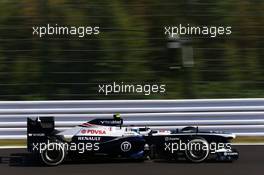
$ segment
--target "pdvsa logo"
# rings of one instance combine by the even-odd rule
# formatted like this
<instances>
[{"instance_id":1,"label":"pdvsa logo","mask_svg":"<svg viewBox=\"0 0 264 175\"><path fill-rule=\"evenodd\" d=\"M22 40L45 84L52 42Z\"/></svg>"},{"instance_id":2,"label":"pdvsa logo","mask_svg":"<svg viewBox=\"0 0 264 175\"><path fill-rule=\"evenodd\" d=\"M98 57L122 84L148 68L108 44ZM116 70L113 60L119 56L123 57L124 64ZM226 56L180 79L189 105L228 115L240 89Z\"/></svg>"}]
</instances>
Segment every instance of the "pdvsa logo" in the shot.
<instances>
[{"instance_id":1,"label":"pdvsa logo","mask_svg":"<svg viewBox=\"0 0 264 175\"><path fill-rule=\"evenodd\" d=\"M130 142L126 141L122 143L120 147L122 148L120 149L124 152L126 152L130 151L132 146Z\"/></svg>"},{"instance_id":2,"label":"pdvsa logo","mask_svg":"<svg viewBox=\"0 0 264 175\"><path fill-rule=\"evenodd\" d=\"M84 129L80 131L82 132L80 133L85 134L96 134L101 135L106 134L106 131L104 130L97 130L87 129L89 130Z\"/></svg>"}]
</instances>

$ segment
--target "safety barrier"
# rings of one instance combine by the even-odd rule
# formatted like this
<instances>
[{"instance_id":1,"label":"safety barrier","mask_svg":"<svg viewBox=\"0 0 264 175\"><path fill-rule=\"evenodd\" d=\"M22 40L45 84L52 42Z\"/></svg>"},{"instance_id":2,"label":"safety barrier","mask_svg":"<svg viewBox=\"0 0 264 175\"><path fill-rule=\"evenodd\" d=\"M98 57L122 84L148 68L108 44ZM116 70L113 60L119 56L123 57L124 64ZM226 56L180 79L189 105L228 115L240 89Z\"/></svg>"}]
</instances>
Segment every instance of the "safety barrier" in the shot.
<instances>
[{"instance_id":1,"label":"safety barrier","mask_svg":"<svg viewBox=\"0 0 264 175\"><path fill-rule=\"evenodd\" d=\"M189 100L99 100L77 101L0 101L0 139L24 139L26 136L26 117L49 116L54 116L56 121L56 126L60 130L66 129L95 118L106 117L110 117L115 113L120 113L123 119L125 125L135 125L148 126L160 128L171 128L189 126L197 126L202 129L218 130L235 133L239 135L257 136L264 135L264 99L261 98L257 99L211 99Z\"/></svg>"}]
</instances>

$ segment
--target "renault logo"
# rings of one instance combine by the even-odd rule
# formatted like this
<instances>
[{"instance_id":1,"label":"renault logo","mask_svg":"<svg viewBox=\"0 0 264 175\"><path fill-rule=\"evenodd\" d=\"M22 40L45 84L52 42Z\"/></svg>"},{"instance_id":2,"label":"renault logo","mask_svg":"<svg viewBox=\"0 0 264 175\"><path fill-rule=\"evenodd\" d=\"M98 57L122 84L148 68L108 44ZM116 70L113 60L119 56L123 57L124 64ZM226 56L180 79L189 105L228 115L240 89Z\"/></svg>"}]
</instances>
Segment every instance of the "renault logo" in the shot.
<instances>
[{"instance_id":1,"label":"renault logo","mask_svg":"<svg viewBox=\"0 0 264 175\"><path fill-rule=\"evenodd\" d=\"M121 144L121 149L123 152L127 152L130 151L131 147L132 147L130 142L126 141Z\"/></svg>"}]
</instances>

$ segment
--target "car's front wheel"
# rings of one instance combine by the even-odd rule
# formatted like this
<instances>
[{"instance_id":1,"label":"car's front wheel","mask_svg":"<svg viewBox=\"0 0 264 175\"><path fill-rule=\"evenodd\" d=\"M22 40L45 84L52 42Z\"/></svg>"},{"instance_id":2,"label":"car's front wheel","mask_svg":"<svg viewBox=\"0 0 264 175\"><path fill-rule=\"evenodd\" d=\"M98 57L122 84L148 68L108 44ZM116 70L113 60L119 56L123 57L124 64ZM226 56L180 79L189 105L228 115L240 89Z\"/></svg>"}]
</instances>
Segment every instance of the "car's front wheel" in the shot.
<instances>
[{"instance_id":1,"label":"car's front wheel","mask_svg":"<svg viewBox=\"0 0 264 175\"><path fill-rule=\"evenodd\" d=\"M197 138L190 140L187 144L187 149L185 151L186 159L192 162L198 163L204 161L208 157L209 153L209 145L207 141L205 139L201 138Z\"/></svg>"}]
</instances>

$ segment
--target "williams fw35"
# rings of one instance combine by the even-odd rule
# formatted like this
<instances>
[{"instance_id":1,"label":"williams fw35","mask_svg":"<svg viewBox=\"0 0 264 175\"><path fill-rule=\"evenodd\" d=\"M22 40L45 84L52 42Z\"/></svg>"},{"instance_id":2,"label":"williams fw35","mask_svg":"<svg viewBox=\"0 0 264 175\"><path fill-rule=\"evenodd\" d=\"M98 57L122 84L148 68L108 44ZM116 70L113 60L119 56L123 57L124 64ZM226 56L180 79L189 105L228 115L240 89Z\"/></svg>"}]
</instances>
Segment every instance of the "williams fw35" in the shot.
<instances>
[{"instance_id":1,"label":"williams fw35","mask_svg":"<svg viewBox=\"0 0 264 175\"><path fill-rule=\"evenodd\" d=\"M27 146L28 150L40 158L45 165L52 166L61 164L64 160L69 159L75 160L100 158L129 159L139 161L143 161L148 159L185 160L198 163L209 160L220 161L226 161L231 162L238 158L238 152L231 148L230 140L236 137L234 134L212 131L205 132L199 131L197 127L186 127L180 130L176 128L171 130L162 130L145 127L124 126L121 118L115 116L113 119L95 119L72 128L61 131L56 130L54 126L54 117L48 117L28 118L27 123Z\"/></svg>"}]
</instances>

